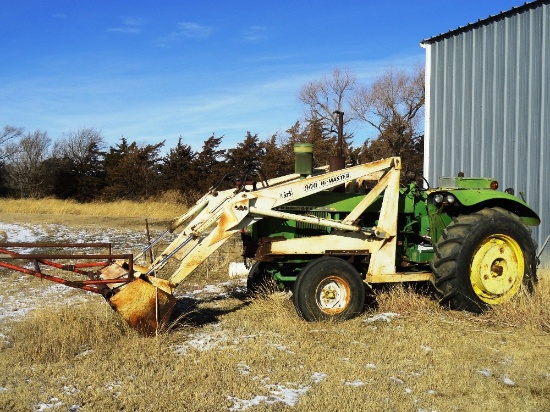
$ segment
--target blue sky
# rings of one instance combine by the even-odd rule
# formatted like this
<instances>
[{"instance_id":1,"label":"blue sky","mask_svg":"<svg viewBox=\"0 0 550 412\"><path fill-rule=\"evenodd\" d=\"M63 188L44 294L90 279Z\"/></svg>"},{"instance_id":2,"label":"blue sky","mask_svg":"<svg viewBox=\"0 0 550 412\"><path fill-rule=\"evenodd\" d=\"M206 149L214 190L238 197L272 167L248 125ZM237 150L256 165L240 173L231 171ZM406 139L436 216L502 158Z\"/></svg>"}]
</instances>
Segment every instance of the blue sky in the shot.
<instances>
[{"instance_id":1,"label":"blue sky","mask_svg":"<svg viewBox=\"0 0 550 412\"><path fill-rule=\"evenodd\" d=\"M523 4L523 0L325 1L182 0L178 1L30 0L3 0L0 4L0 127L7 125L22 127L27 131L44 130L54 141L67 132L90 126L100 130L110 146L118 143L121 137L144 144L166 141L166 148L174 147L179 136L197 151L212 133L224 137L223 147L228 148L243 140L248 130L262 139L285 130L303 118L305 107L297 98L300 88L310 81L329 75L334 68L348 69L367 85L389 67L407 70L424 63L424 51L419 44L421 40ZM355 144L360 144L372 134L356 125Z\"/></svg>"}]
</instances>

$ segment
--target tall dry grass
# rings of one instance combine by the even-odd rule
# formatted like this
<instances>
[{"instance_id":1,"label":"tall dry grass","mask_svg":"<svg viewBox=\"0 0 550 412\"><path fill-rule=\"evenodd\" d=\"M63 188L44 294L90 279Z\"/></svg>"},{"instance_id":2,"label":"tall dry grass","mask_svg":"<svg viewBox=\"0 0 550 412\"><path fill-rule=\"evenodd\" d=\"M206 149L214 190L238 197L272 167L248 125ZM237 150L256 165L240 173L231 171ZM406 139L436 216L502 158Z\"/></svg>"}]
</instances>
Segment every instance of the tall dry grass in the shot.
<instances>
[{"instance_id":1,"label":"tall dry grass","mask_svg":"<svg viewBox=\"0 0 550 412\"><path fill-rule=\"evenodd\" d=\"M169 220L184 213L189 207L188 201L174 192L168 192L157 199L144 200L139 202L123 200L110 202L99 202L81 203L71 200L62 200L50 198L38 199L0 199L0 213L21 213L45 215L97 216L115 218L148 218L158 220Z\"/></svg>"},{"instance_id":2,"label":"tall dry grass","mask_svg":"<svg viewBox=\"0 0 550 412\"><path fill-rule=\"evenodd\" d=\"M307 411L315 410L342 411L371 410L411 411L432 410L444 411L463 410L545 411L550 409L550 362L548 358L550 335L540 323L527 324L496 311L481 316L444 310L427 294L413 288L399 287L376 290L379 309L347 322L306 323L298 318L290 300L279 292L250 302L230 294L222 298L195 300L195 310L204 317L198 323L194 318L184 319L179 328L153 338L142 338L119 321L114 313L98 300L52 313L45 309L3 330L0 363L0 410L37 410L40 404L53 405L51 410L178 410L201 411L245 410L256 411L286 410ZM513 311L516 304L536 313L549 303L547 291L531 300L521 300L501 309Z\"/></svg>"}]
</instances>

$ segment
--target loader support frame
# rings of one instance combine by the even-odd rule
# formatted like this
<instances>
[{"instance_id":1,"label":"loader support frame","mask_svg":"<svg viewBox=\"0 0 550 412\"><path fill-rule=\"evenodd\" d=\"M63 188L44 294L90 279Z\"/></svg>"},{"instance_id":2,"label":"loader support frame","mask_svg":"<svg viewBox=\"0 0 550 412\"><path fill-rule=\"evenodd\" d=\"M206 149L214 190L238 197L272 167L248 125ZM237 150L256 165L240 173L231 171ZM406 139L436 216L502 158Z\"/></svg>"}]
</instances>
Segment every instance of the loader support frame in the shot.
<instances>
[{"instance_id":1,"label":"loader support frame","mask_svg":"<svg viewBox=\"0 0 550 412\"><path fill-rule=\"evenodd\" d=\"M133 278L111 279L103 279L99 277L99 272L88 271L83 269L91 268L102 269L110 265L118 259L127 262L129 273L133 272L133 254L111 254L111 243L52 243L8 242L0 244L0 266L12 270L71 287L85 290L91 292L101 294L108 299L112 294L110 285L127 283L134 280ZM63 254L55 253L20 253L13 249L35 249L33 248L46 249L60 248L79 249L106 249L105 253L94 254L84 253ZM49 274L43 273L40 265L54 268L60 271L70 272L88 277L84 280L76 280ZM13 261L22 261L33 262L35 270L13 263ZM58 261L68 261L72 263L62 263Z\"/></svg>"}]
</instances>

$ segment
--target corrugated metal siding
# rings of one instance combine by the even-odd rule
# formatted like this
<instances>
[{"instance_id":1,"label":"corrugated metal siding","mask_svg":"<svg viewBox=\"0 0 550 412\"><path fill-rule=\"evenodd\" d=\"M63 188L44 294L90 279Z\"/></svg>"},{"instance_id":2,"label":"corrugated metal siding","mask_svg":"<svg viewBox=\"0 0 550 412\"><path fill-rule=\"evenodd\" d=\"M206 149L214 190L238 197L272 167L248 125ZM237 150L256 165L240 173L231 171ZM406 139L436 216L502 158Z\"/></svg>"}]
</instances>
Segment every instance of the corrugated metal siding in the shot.
<instances>
[{"instance_id":1,"label":"corrugated metal siding","mask_svg":"<svg viewBox=\"0 0 550 412\"><path fill-rule=\"evenodd\" d=\"M550 2L543 1L520 9L515 15L510 13L446 36L426 41L427 55L427 75L426 134L427 154L425 175L434 183L442 176L455 176L460 170L471 176L495 177L503 188L514 187L517 193L524 192L527 202L541 215L542 223L533 233L540 246L550 233ZM546 247L543 266L550 267L550 247Z\"/></svg>"}]
</instances>

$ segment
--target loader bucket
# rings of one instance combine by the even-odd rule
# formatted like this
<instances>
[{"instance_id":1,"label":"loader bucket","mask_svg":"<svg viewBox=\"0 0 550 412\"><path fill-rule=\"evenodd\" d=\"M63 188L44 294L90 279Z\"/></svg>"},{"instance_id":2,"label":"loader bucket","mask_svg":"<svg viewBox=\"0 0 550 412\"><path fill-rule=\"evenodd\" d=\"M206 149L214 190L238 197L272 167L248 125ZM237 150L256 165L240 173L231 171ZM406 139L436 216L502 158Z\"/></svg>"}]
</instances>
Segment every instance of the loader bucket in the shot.
<instances>
[{"instance_id":1,"label":"loader bucket","mask_svg":"<svg viewBox=\"0 0 550 412\"><path fill-rule=\"evenodd\" d=\"M161 279L154 277L146 277L144 278L139 278L118 288L117 292L109 299L111 305L123 318L128 323L142 334L146 336L154 336L169 319L176 302L175 297L171 294L172 289L166 280Z\"/></svg>"}]
</instances>

